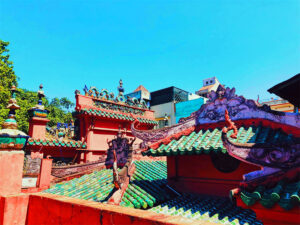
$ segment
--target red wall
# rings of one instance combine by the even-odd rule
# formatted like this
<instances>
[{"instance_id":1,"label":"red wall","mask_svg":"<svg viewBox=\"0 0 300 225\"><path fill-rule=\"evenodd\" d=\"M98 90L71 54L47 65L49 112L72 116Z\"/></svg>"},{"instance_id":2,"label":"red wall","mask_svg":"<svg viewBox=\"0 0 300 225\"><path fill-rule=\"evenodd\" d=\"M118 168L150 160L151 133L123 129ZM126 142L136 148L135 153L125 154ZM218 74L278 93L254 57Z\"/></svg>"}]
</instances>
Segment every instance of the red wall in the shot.
<instances>
[{"instance_id":1,"label":"red wall","mask_svg":"<svg viewBox=\"0 0 300 225\"><path fill-rule=\"evenodd\" d=\"M48 224L55 225L66 225L64 224L73 225L85 224L92 225L107 225L116 224L125 225L135 224L148 225L153 224L157 225L168 224L200 224L189 219L181 217L164 215L142 210L127 208L120 206L110 205L93 202L48 194L34 194L30 196L27 216L26 225L44 225ZM209 222L204 224L210 224Z\"/></svg>"},{"instance_id":2,"label":"red wall","mask_svg":"<svg viewBox=\"0 0 300 225\"><path fill-rule=\"evenodd\" d=\"M0 224L3 225L24 225L25 223L27 211L29 196L24 194L15 194L17 195L1 196L0 197Z\"/></svg>"},{"instance_id":3,"label":"red wall","mask_svg":"<svg viewBox=\"0 0 300 225\"><path fill-rule=\"evenodd\" d=\"M100 155L106 154L108 148L107 139L110 140L114 139L117 133L120 126L121 126L122 131L125 127L127 137L133 137L131 133L131 127L132 121L118 120L114 118L101 117L93 115L79 114L78 118L80 122L80 137L81 141L87 142L87 147L88 153L84 153L84 162L89 161L94 161L98 160ZM98 109L94 104L94 98L89 96L80 95L76 95L76 110L78 111L85 108L94 109ZM154 120L154 111L138 108L144 111L144 115L139 117ZM143 130L147 130L152 129L154 125L141 124L139 129ZM138 149L141 142L141 140L136 140L133 147L134 149ZM101 101L111 103L111 101L97 99L97 101ZM103 111L112 112L116 112L111 110L102 109ZM128 106L128 107L135 108L135 107ZM127 115L130 116L129 112Z\"/></svg>"},{"instance_id":4,"label":"red wall","mask_svg":"<svg viewBox=\"0 0 300 225\"><path fill-rule=\"evenodd\" d=\"M238 187L239 183L242 179L242 175L261 168L242 162L240 162L239 167L233 172L229 173L225 173L221 172L215 168L211 160L210 155L203 154L201 155L193 155L173 156L167 157L168 176L168 180L170 184L178 191L212 195L225 196L229 196L229 191L233 189Z\"/></svg>"},{"instance_id":5,"label":"red wall","mask_svg":"<svg viewBox=\"0 0 300 225\"><path fill-rule=\"evenodd\" d=\"M24 152L22 151L0 151L0 196L12 195L20 193L22 184L22 175L24 160Z\"/></svg>"},{"instance_id":6,"label":"red wall","mask_svg":"<svg viewBox=\"0 0 300 225\"><path fill-rule=\"evenodd\" d=\"M280 204L276 204L270 209L268 209L264 207L258 202L251 206L247 206L241 199L241 197L237 198L237 205L241 207L251 209L255 211L256 215L259 220L262 220L265 225L269 224L276 225L285 225L300 224L300 213L299 206L297 206L290 210L285 210L278 205Z\"/></svg>"}]
</instances>

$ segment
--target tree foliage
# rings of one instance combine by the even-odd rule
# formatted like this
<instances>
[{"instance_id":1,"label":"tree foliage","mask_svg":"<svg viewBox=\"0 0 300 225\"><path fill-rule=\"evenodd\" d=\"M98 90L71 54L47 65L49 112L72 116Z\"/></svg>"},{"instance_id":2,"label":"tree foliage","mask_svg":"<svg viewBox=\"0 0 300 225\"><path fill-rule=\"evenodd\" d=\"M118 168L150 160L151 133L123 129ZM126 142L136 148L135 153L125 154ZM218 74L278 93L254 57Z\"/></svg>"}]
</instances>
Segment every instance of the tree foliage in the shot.
<instances>
[{"instance_id":1,"label":"tree foliage","mask_svg":"<svg viewBox=\"0 0 300 225\"><path fill-rule=\"evenodd\" d=\"M7 117L8 113L7 105L11 95L10 93L10 89L13 84L17 86L17 77L13 69L13 62L9 60L10 55L8 54L9 50L7 48L10 42L5 42L0 40L0 101L0 126ZM60 99L56 97L50 101L44 97L43 102L44 106L50 111L48 117L50 121L48 124L50 126L55 126L58 122L63 123L69 123L72 119L72 115L70 111L69 111L74 105L70 100L65 97L61 98ZM29 118L28 110L36 105L38 101L37 92L24 89L18 87L17 98L17 103L21 108L16 113L16 118L18 123L19 129L27 133L28 132L29 124L28 122Z\"/></svg>"}]
</instances>

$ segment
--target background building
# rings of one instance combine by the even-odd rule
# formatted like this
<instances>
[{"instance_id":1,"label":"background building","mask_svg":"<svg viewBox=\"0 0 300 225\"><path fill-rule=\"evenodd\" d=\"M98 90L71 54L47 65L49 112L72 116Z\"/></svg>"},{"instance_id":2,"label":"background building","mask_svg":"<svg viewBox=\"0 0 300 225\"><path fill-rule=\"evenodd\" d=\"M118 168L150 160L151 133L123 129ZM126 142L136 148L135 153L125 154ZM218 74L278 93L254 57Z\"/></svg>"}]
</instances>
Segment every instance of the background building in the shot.
<instances>
[{"instance_id":1,"label":"background building","mask_svg":"<svg viewBox=\"0 0 300 225\"><path fill-rule=\"evenodd\" d=\"M182 118L190 116L192 112L199 110L202 105L205 104L207 98L201 97L197 95L199 97L194 99L183 102L179 102L175 104L175 112L176 122L177 124L181 117Z\"/></svg>"},{"instance_id":2,"label":"background building","mask_svg":"<svg viewBox=\"0 0 300 225\"><path fill-rule=\"evenodd\" d=\"M295 112L295 108L294 105L293 105L286 100L282 99L276 99L272 98L270 99L265 101L260 104L265 104L271 107L271 109L276 111L291 112Z\"/></svg>"},{"instance_id":3,"label":"background building","mask_svg":"<svg viewBox=\"0 0 300 225\"><path fill-rule=\"evenodd\" d=\"M267 91L274 94L275 94L280 97L289 101L293 106L293 112L299 112L300 104L300 73L297 74L289 79L282 82L274 86Z\"/></svg>"},{"instance_id":4,"label":"background building","mask_svg":"<svg viewBox=\"0 0 300 225\"><path fill-rule=\"evenodd\" d=\"M218 87L220 83L216 77L211 77L213 78L208 78L203 80L203 87L199 89L196 93L196 94L206 98L208 97L208 93L210 93L213 89L215 92Z\"/></svg>"},{"instance_id":5,"label":"background building","mask_svg":"<svg viewBox=\"0 0 300 225\"><path fill-rule=\"evenodd\" d=\"M147 104L148 108L150 106L150 102L151 98L150 92L142 85L139 85L132 93L124 94L125 98L131 97L129 98L135 98L139 100L144 100Z\"/></svg>"},{"instance_id":6,"label":"background building","mask_svg":"<svg viewBox=\"0 0 300 225\"><path fill-rule=\"evenodd\" d=\"M189 92L178 88L173 86L171 87L165 88L157 91L151 92L151 96L150 107L151 110L155 111L154 114L156 121L158 121L158 127L161 128L165 126L166 124L166 119L168 126L176 124L175 108L175 104L179 102L189 101Z\"/></svg>"}]
</instances>

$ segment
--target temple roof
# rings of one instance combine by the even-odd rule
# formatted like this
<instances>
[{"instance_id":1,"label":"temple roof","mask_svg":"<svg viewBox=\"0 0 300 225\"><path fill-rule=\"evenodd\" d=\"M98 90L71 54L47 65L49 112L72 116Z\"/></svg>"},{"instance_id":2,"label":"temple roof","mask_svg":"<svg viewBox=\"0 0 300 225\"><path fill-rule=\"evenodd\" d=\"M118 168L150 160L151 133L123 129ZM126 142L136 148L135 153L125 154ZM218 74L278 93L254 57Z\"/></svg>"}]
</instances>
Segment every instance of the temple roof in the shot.
<instances>
[{"instance_id":1,"label":"temple roof","mask_svg":"<svg viewBox=\"0 0 300 225\"><path fill-rule=\"evenodd\" d=\"M240 194L241 198L246 205L250 206L258 202L262 205L267 208L271 208L277 204L285 210L289 210L297 206L300 207L300 197L299 193L300 187L300 181L294 182L289 182L282 180L271 188L263 186L258 186L255 190L251 191L246 191L248 190L243 189Z\"/></svg>"},{"instance_id":2,"label":"temple roof","mask_svg":"<svg viewBox=\"0 0 300 225\"><path fill-rule=\"evenodd\" d=\"M284 99L289 101L289 102L297 107L300 107L299 88L300 90L300 73L291 78L276 85L269 89L268 91L277 95Z\"/></svg>"},{"instance_id":3,"label":"temple roof","mask_svg":"<svg viewBox=\"0 0 300 225\"><path fill-rule=\"evenodd\" d=\"M138 108L146 110L148 109L146 102L142 99L132 98L128 96L124 96L124 91L123 84L122 80L120 80L120 84L118 87L118 92L119 90L118 96L111 92L110 94L106 89L99 90L95 87L93 86L89 88L88 89L86 85L84 88L85 96L89 96L90 97L96 102L94 103L101 103L99 102L115 105L113 106L120 105L126 105L126 106ZM148 92L141 84L136 90L140 89ZM76 95L80 95L80 91L76 89L75 93Z\"/></svg>"},{"instance_id":4,"label":"temple roof","mask_svg":"<svg viewBox=\"0 0 300 225\"><path fill-rule=\"evenodd\" d=\"M140 91L149 92L143 85L140 85L133 91L136 92Z\"/></svg>"},{"instance_id":5,"label":"temple roof","mask_svg":"<svg viewBox=\"0 0 300 225\"><path fill-rule=\"evenodd\" d=\"M30 138L28 141L28 145L31 146L46 146L55 147L72 148L76 148L85 149L87 146L85 142L77 141L64 140L54 139L46 139L40 140L42 139L36 139Z\"/></svg>"},{"instance_id":6,"label":"temple roof","mask_svg":"<svg viewBox=\"0 0 300 225\"><path fill-rule=\"evenodd\" d=\"M127 114L118 113L114 112L110 112L105 110L93 109L84 108L78 112L81 114L93 115L106 118L113 118L119 120L134 121L135 119L135 118ZM141 117L137 117L140 123L157 125L158 122L154 120L152 120L145 118Z\"/></svg>"},{"instance_id":7,"label":"temple roof","mask_svg":"<svg viewBox=\"0 0 300 225\"><path fill-rule=\"evenodd\" d=\"M193 219L203 220L225 224L261 224L261 222L257 221L255 213L251 210L246 210L238 207L231 203L229 199L221 198L216 198L207 196L191 195L184 194L180 196L167 185L167 168L166 161L134 161L136 169L125 192L120 205L127 207L142 209L149 209L155 212L173 215L179 215ZM108 169L103 169L70 181L57 184L43 192L92 201L106 203L114 187L112 174L112 170Z\"/></svg>"},{"instance_id":8,"label":"temple roof","mask_svg":"<svg viewBox=\"0 0 300 225\"><path fill-rule=\"evenodd\" d=\"M155 156L185 155L202 154L208 154L212 152L217 153L222 153L226 154L227 152L226 148L223 145L221 138L221 133L222 133L220 128L210 129L204 129L206 128L196 131L195 129L190 131L189 135L185 133L179 136L173 138L169 138L158 143L153 144L150 148L143 153L144 155ZM288 135L279 129L273 129L269 127L259 126L242 127L238 129L237 139L232 140L229 136L233 133L231 130L228 134L229 139L235 142L240 143L274 143L277 141L284 142L288 142L294 138L290 135Z\"/></svg>"},{"instance_id":9,"label":"temple roof","mask_svg":"<svg viewBox=\"0 0 300 225\"><path fill-rule=\"evenodd\" d=\"M150 211L161 213L169 215L179 215L187 218L223 224L256 224L258 225L263 223L257 220L256 215L252 210L246 210L233 204L228 198L224 198L207 196L203 196L188 194L184 194L182 195L162 204L150 209Z\"/></svg>"},{"instance_id":10,"label":"temple roof","mask_svg":"<svg viewBox=\"0 0 300 225\"><path fill-rule=\"evenodd\" d=\"M167 174L166 161L135 161L136 170L134 174L131 178L132 182L128 186L122 200L121 205L134 208L149 208L162 202L174 197L174 193L166 187L167 181ZM57 184L44 192L61 195L98 202L106 202L114 186L113 181L113 173L111 169L103 169L103 170L94 172L94 173L85 175L79 178L74 179L68 182Z\"/></svg>"},{"instance_id":11,"label":"temple roof","mask_svg":"<svg viewBox=\"0 0 300 225\"><path fill-rule=\"evenodd\" d=\"M210 85L201 87L198 91L203 91L211 88L216 84L214 84Z\"/></svg>"}]
</instances>

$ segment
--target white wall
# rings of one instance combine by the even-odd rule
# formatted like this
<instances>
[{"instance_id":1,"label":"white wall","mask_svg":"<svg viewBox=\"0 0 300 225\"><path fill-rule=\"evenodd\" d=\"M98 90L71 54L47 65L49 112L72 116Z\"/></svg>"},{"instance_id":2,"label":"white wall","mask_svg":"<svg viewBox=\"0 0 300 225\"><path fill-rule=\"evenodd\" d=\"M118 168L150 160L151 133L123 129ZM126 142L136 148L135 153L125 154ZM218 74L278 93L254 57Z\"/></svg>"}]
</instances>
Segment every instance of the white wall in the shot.
<instances>
[{"instance_id":1,"label":"white wall","mask_svg":"<svg viewBox=\"0 0 300 225\"><path fill-rule=\"evenodd\" d=\"M171 102L162 104L159 105L151 106L150 109L156 112L154 114L155 118L161 118L165 117L165 113L166 114L170 117L169 121L169 125L171 125L176 124L175 111L175 106L174 102Z\"/></svg>"},{"instance_id":2,"label":"white wall","mask_svg":"<svg viewBox=\"0 0 300 225\"><path fill-rule=\"evenodd\" d=\"M197 99L202 97L198 95L193 93L189 93L188 98L188 100L192 100Z\"/></svg>"}]
</instances>

